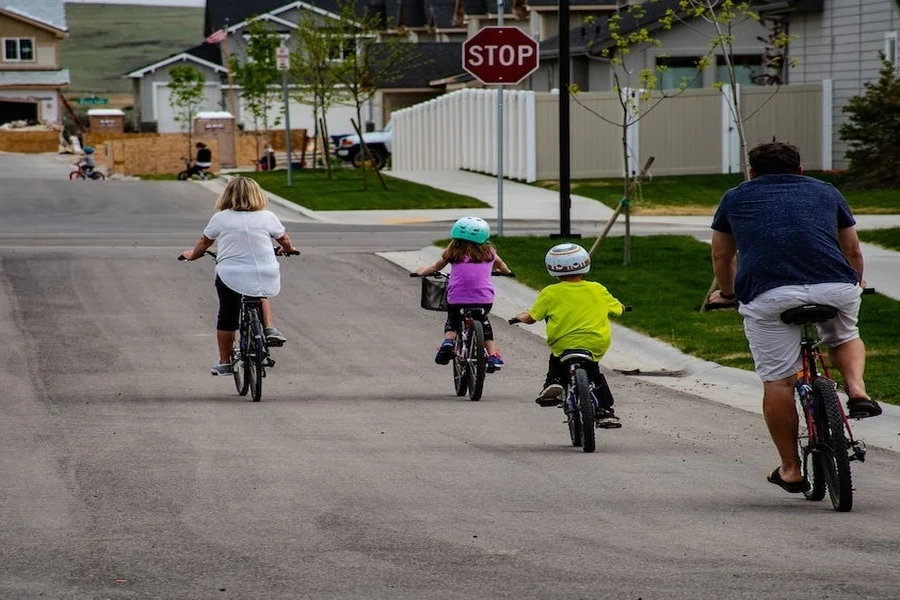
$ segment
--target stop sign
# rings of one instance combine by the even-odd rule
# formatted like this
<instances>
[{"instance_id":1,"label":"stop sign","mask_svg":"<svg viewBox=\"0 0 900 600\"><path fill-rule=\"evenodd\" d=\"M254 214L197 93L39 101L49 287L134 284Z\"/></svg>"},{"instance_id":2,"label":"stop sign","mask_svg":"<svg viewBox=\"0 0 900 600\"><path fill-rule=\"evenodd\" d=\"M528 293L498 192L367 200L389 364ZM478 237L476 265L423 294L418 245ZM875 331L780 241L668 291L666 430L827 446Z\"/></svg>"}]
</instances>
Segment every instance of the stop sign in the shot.
<instances>
[{"instance_id":1,"label":"stop sign","mask_svg":"<svg viewBox=\"0 0 900 600\"><path fill-rule=\"evenodd\" d=\"M539 65L538 42L517 27L489 26L483 28L463 43L463 68L482 82L488 84L517 84L537 69Z\"/></svg>"}]
</instances>

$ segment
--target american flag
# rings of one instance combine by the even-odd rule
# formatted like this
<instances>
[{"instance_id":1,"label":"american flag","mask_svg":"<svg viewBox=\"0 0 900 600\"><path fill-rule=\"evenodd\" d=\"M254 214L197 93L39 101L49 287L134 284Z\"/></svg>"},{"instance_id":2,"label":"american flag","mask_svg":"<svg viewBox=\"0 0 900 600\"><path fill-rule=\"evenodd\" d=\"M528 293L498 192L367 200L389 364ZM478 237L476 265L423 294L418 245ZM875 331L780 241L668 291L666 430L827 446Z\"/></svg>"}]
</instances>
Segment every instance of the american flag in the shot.
<instances>
[{"instance_id":1,"label":"american flag","mask_svg":"<svg viewBox=\"0 0 900 600\"><path fill-rule=\"evenodd\" d=\"M218 43L226 39L228 33L223 29L219 29L211 34L205 39L206 43L213 44Z\"/></svg>"}]
</instances>

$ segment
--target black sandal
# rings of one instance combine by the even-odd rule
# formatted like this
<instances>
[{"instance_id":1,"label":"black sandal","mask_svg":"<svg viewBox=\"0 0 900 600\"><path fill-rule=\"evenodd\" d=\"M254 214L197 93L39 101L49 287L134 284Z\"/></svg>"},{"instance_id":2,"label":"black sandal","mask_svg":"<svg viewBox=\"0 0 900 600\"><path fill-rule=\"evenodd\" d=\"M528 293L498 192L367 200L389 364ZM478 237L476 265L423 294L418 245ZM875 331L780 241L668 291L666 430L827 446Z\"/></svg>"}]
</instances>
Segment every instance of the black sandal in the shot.
<instances>
[{"instance_id":1,"label":"black sandal","mask_svg":"<svg viewBox=\"0 0 900 600\"><path fill-rule=\"evenodd\" d=\"M882 414L882 409L878 403L870 398L852 398L847 401L848 414L849 418L858 419L877 416Z\"/></svg>"}]
</instances>

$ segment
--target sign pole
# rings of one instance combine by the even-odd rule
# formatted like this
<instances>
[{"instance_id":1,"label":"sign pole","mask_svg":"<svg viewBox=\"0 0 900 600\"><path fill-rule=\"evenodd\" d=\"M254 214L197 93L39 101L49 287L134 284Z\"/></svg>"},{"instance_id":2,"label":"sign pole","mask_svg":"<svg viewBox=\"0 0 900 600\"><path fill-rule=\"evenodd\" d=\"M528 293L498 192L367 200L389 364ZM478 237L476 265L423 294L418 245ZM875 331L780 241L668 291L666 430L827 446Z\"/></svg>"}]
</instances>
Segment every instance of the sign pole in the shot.
<instances>
[{"instance_id":1,"label":"sign pole","mask_svg":"<svg viewBox=\"0 0 900 600\"><path fill-rule=\"evenodd\" d=\"M503 86L499 85L497 92L497 101L498 105L497 114L498 157L497 208L497 232L498 236L503 236L503 169L504 165L503 122ZM505 7L504 0L498 0L497 6L498 12L498 26L504 26L504 17Z\"/></svg>"},{"instance_id":2,"label":"sign pole","mask_svg":"<svg viewBox=\"0 0 900 600\"><path fill-rule=\"evenodd\" d=\"M283 82L283 98L285 121L285 131L287 162L287 186L292 187L292 148L288 83L288 72L290 68L290 49L286 46L279 46L276 51L276 68L283 73L282 84Z\"/></svg>"}]
</instances>

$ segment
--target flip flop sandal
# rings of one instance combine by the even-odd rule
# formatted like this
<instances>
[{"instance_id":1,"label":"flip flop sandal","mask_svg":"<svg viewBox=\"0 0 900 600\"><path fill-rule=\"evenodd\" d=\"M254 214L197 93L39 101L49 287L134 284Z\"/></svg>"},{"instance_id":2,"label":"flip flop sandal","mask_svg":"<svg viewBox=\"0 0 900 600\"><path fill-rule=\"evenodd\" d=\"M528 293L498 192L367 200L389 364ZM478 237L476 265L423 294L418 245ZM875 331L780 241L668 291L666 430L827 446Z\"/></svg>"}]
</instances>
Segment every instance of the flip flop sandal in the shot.
<instances>
[{"instance_id":1,"label":"flip flop sandal","mask_svg":"<svg viewBox=\"0 0 900 600\"><path fill-rule=\"evenodd\" d=\"M810 489L810 485L808 481L804 480L796 482L787 482L782 479L780 475L780 468L777 466L770 476L767 477L767 481L780 487L789 493L800 493L808 491Z\"/></svg>"}]
</instances>

